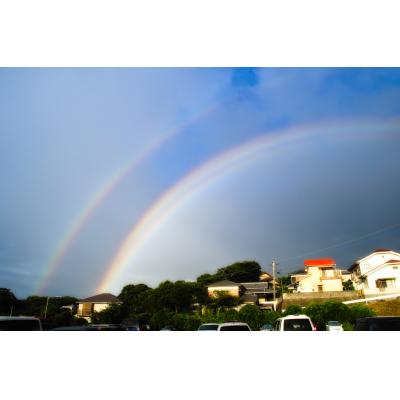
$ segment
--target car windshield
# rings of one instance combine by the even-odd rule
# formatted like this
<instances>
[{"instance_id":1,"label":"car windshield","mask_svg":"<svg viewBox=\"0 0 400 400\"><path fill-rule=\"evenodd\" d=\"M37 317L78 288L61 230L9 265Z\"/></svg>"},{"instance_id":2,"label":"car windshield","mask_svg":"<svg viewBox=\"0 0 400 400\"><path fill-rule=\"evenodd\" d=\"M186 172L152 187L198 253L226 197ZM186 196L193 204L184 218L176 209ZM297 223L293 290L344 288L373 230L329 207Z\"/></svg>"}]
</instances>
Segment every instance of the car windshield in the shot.
<instances>
[{"instance_id":1,"label":"car windshield","mask_svg":"<svg viewBox=\"0 0 400 400\"><path fill-rule=\"evenodd\" d=\"M302 318L303 319L298 318L300 319L289 319L284 321L284 330L287 331L312 331L312 327L310 322L308 319Z\"/></svg>"},{"instance_id":2,"label":"car windshield","mask_svg":"<svg viewBox=\"0 0 400 400\"><path fill-rule=\"evenodd\" d=\"M199 330L208 330L206 331L211 330L216 331L218 328L218 324L210 324L206 325L201 325L199 328Z\"/></svg>"},{"instance_id":3,"label":"car windshield","mask_svg":"<svg viewBox=\"0 0 400 400\"><path fill-rule=\"evenodd\" d=\"M14 320L8 320L0 321L0 330L7 331L36 331L40 330L40 326L39 321L35 320L31 320L27 319L27 320L22 319L20 320L16 319Z\"/></svg>"},{"instance_id":4,"label":"car windshield","mask_svg":"<svg viewBox=\"0 0 400 400\"><path fill-rule=\"evenodd\" d=\"M227 326L222 326L220 329L220 331L248 331L250 330L248 326L244 325L225 325Z\"/></svg>"},{"instance_id":5,"label":"car windshield","mask_svg":"<svg viewBox=\"0 0 400 400\"><path fill-rule=\"evenodd\" d=\"M341 326L341 323L337 321L329 321L328 324L330 326Z\"/></svg>"}]
</instances>

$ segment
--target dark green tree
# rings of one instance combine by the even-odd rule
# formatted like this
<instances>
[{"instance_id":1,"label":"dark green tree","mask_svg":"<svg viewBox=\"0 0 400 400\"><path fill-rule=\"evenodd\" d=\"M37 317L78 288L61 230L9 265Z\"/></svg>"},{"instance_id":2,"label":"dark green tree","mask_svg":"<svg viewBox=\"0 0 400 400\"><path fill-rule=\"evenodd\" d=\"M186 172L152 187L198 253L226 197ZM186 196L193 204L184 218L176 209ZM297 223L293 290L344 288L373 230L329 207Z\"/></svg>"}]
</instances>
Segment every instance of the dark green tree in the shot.
<instances>
[{"instance_id":1,"label":"dark green tree","mask_svg":"<svg viewBox=\"0 0 400 400\"><path fill-rule=\"evenodd\" d=\"M124 306L120 304L112 304L102 311L93 313L92 318L92 323L97 324L121 324L126 317Z\"/></svg>"},{"instance_id":2,"label":"dark green tree","mask_svg":"<svg viewBox=\"0 0 400 400\"><path fill-rule=\"evenodd\" d=\"M215 274L213 275L206 273L207 274L203 274L198 277L197 278L196 282L205 286L218 281L219 279L220 281L220 277L216 276Z\"/></svg>"},{"instance_id":3,"label":"dark green tree","mask_svg":"<svg viewBox=\"0 0 400 400\"><path fill-rule=\"evenodd\" d=\"M11 290L7 288L0 288L0 315L8 316L11 312L15 313L15 309L19 306L19 301Z\"/></svg>"},{"instance_id":4,"label":"dark green tree","mask_svg":"<svg viewBox=\"0 0 400 400\"><path fill-rule=\"evenodd\" d=\"M285 316L290 315L299 314L303 313L303 310L301 306L294 304L293 305L289 305L283 314Z\"/></svg>"},{"instance_id":5,"label":"dark green tree","mask_svg":"<svg viewBox=\"0 0 400 400\"><path fill-rule=\"evenodd\" d=\"M350 280L348 280L343 282L343 290L346 291L350 291L355 290L353 282Z\"/></svg>"},{"instance_id":6,"label":"dark green tree","mask_svg":"<svg viewBox=\"0 0 400 400\"><path fill-rule=\"evenodd\" d=\"M375 316L376 314L372 309L367 306L363 304L356 304L349 307L350 312L350 316L349 321L353 324L355 323L356 319Z\"/></svg>"},{"instance_id":7,"label":"dark green tree","mask_svg":"<svg viewBox=\"0 0 400 400\"><path fill-rule=\"evenodd\" d=\"M222 268L218 268L216 275L218 278L218 280L230 280L237 283L244 282L254 282L259 281L259 277L261 272L261 266L257 262L253 261L243 261L241 262L237 262Z\"/></svg>"},{"instance_id":8,"label":"dark green tree","mask_svg":"<svg viewBox=\"0 0 400 400\"><path fill-rule=\"evenodd\" d=\"M244 322L248 324L252 330L259 330L263 323L263 316L262 312L259 307L255 305L248 304L244 306L239 310L239 317L241 322Z\"/></svg>"},{"instance_id":9,"label":"dark green tree","mask_svg":"<svg viewBox=\"0 0 400 400\"><path fill-rule=\"evenodd\" d=\"M238 305L240 301L239 297L233 296L232 296L226 292L222 291L217 291L219 292L215 292L208 305L209 308L215 310L220 310L221 308L225 309L234 307Z\"/></svg>"}]
</instances>

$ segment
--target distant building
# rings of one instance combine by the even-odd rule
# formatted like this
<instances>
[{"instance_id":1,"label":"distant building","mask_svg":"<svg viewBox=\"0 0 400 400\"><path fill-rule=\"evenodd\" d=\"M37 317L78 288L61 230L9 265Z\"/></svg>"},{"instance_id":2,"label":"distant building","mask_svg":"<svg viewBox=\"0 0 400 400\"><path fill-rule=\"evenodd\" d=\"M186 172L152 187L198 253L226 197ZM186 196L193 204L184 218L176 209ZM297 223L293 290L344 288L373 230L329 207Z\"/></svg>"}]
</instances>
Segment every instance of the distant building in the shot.
<instances>
[{"instance_id":1,"label":"distant building","mask_svg":"<svg viewBox=\"0 0 400 400\"><path fill-rule=\"evenodd\" d=\"M352 275L352 279L355 284L355 289L361 291L366 296L385 294L400 293L400 253L387 249L380 249L376 249L376 250L367 256L355 262L349 269Z\"/></svg>"},{"instance_id":2,"label":"distant building","mask_svg":"<svg viewBox=\"0 0 400 400\"><path fill-rule=\"evenodd\" d=\"M119 298L109 293L103 293L83 299L77 302L78 305L77 316L85 318L89 320L91 316L92 316L94 312L99 312L104 310L112 304L120 304L122 303Z\"/></svg>"},{"instance_id":3,"label":"distant building","mask_svg":"<svg viewBox=\"0 0 400 400\"><path fill-rule=\"evenodd\" d=\"M249 282L237 283L227 280L216 282L207 286L209 296L213 297L217 296L217 293L223 292L235 297L240 297L241 304L253 304L258 305L262 308L267 309L274 309L276 306L273 301L273 293L272 282Z\"/></svg>"},{"instance_id":4,"label":"distant building","mask_svg":"<svg viewBox=\"0 0 400 400\"><path fill-rule=\"evenodd\" d=\"M304 272L291 274L291 278L292 284L297 286L297 291L302 293L317 292L343 291L342 278L341 270L337 270L335 260L331 258L327 258L325 259L313 259L304 261Z\"/></svg>"}]
</instances>

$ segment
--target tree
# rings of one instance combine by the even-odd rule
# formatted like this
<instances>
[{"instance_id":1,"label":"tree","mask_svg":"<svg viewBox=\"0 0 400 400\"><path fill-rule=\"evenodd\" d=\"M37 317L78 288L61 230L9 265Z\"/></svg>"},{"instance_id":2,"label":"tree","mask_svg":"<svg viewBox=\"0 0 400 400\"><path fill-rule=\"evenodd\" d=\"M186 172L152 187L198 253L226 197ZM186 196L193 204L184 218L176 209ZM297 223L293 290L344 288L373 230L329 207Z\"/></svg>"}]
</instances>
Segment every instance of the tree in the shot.
<instances>
[{"instance_id":1,"label":"tree","mask_svg":"<svg viewBox=\"0 0 400 400\"><path fill-rule=\"evenodd\" d=\"M350 291L355 290L353 282L350 280L348 280L343 282L343 290L346 291Z\"/></svg>"},{"instance_id":2,"label":"tree","mask_svg":"<svg viewBox=\"0 0 400 400\"><path fill-rule=\"evenodd\" d=\"M94 312L91 317L92 323L99 324L99 323L110 324L120 324L126 316L124 307L120 304L115 304L110 304L110 305L103 310L99 312Z\"/></svg>"},{"instance_id":3,"label":"tree","mask_svg":"<svg viewBox=\"0 0 400 400\"><path fill-rule=\"evenodd\" d=\"M262 312L259 307L255 305L247 304L239 310L239 315L240 321L245 322L249 325L252 330L259 330L263 323L263 316Z\"/></svg>"},{"instance_id":4,"label":"tree","mask_svg":"<svg viewBox=\"0 0 400 400\"><path fill-rule=\"evenodd\" d=\"M224 291L217 291L216 293L215 291L213 296L210 300L208 307L212 309L218 310L222 308L230 308L234 307L238 305L240 300L239 297L233 296Z\"/></svg>"},{"instance_id":5,"label":"tree","mask_svg":"<svg viewBox=\"0 0 400 400\"><path fill-rule=\"evenodd\" d=\"M196 281L200 284L206 286L219 280L220 280L218 276L209 274L210 273L206 273L199 276Z\"/></svg>"},{"instance_id":6,"label":"tree","mask_svg":"<svg viewBox=\"0 0 400 400\"><path fill-rule=\"evenodd\" d=\"M0 288L0 315L2 315L9 316L11 312L18 304L18 300L14 294L10 289L6 288Z\"/></svg>"},{"instance_id":7,"label":"tree","mask_svg":"<svg viewBox=\"0 0 400 400\"><path fill-rule=\"evenodd\" d=\"M284 316L296 314L301 314L303 311L302 307L298 305L294 304L293 305L289 305L283 314Z\"/></svg>"},{"instance_id":8,"label":"tree","mask_svg":"<svg viewBox=\"0 0 400 400\"><path fill-rule=\"evenodd\" d=\"M304 313L310 317L313 322L317 327L318 330L325 330L326 326L325 326L328 321L333 320L340 321L341 323L354 324L356 319L364 317L373 316L374 312L365 305L355 305L350 307L338 301L329 301L319 304L310 304L305 308Z\"/></svg>"},{"instance_id":9,"label":"tree","mask_svg":"<svg viewBox=\"0 0 400 400\"><path fill-rule=\"evenodd\" d=\"M350 311L350 316L349 321L353 324L355 323L356 319L375 316L377 314L372 309L367 306L363 304L356 304L349 307Z\"/></svg>"},{"instance_id":10,"label":"tree","mask_svg":"<svg viewBox=\"0 0 400 400\"><path fill-rule=\"evenodd\" d=\"M136 284L138 285L129 284L124 287L118 297L122 302L122 306L124 313L126 317L131 317L134 315L146 312L145 304L144 300L147 294L149 294L152 289L144 284Z\"/></svg>"},{"instance_id":11,"label":"tree","mask_svg":"<svg viewBox=\"0 0 400 400\"><path fill-rule=\"evenodd\" d=\"M220 280L230 280L237 283L244 282L250 282L259 281L259 277L261 272L261 266L257 262L253 261L244 261L240 262L237 262L228 266L218 269L216 275Z\"/></svg>"},{"instance_id":12,"label":"tree","mask_svg":"<svg viewBox=\"0 0 400 400\"><path fill-rule=\"evenodd\" d=\"M148 285L142 284L133 285L135 284L130 284L125 286L124 286L121 292L118 296L118 297L123 303L123 304L131 306L136 306L141 294L151 289L147 286Z\"/></svg>"}]
</instances>

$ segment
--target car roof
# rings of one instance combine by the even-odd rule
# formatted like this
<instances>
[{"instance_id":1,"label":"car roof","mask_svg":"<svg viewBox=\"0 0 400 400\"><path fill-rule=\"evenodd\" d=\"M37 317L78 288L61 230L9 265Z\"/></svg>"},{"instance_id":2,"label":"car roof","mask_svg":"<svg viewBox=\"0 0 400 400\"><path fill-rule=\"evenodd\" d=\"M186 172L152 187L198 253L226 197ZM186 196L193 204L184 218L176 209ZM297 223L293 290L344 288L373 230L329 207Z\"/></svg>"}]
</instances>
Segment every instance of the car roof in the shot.
<instances>
[{"instance_id":1,"label":"car roof","mask_svg":"<svg viewBox=\"0 0 400 400\"><path fill-rule=\"evenodd\" d=\"M4 316L0 316L0 321L15 320L38 320L40 319L36 317L26 316L16 316L12 317Z\"/></svg>"},{"instance_id":2,"label":"car roof","mask_svg":"<svg viewBox=\"0 0 400 400\"><path fill-rule=\"evenodd\" d=\"M279 320L292 319L310 319L310 317L306 315L302 314L296 314L298 315L294 314L296 315L290 315L283 317L279 318Z\"/></svg>"},{"instance_id":3,"label":"car roof","mask_svg":"<svg viewBox=\"0 0 400 400\"><path fill-rule=\"evenodd\" d=\"M248 326L248 324L247 323L239 322L227 322L223 323L220 323L219 326L233 326L231 325L238 326L242 326L240 325Z\"/></svg>"}]
</instances>

